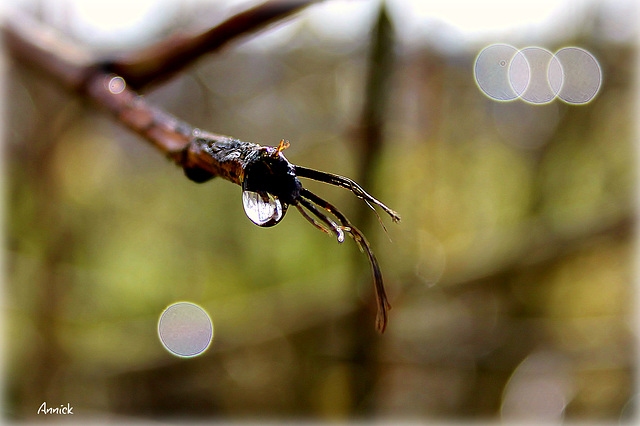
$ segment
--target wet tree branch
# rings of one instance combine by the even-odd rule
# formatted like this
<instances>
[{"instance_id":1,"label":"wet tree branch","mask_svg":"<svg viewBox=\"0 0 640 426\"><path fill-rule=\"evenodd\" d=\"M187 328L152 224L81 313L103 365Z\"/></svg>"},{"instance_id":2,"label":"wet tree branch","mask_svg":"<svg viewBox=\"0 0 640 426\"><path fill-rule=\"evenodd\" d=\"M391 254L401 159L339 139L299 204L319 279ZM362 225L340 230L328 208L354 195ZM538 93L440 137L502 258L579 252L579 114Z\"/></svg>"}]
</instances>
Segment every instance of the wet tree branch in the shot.
<instances>
[{"instance_id":1,"label":"wet tree branch","mask_svg":"<svg viewBox=\"0 0 640 426\"><path fill-rule=\"evenodd\" d=\"M371 267L377 304L376 328L381 334L386 328L390 306L387 299L382 276L377 260L365 236L335 206L305 189L297 176L324 182L348 189L373 209L373 205L379 206L397 223L400 219L399 215L363 190L358 184L348 178L293 165L281 153L288 145L283 139L277 148L264 146L202 131L150 105L130 87L129 78L139 87L176 72L206 52L217 48L235 37L290 13L311 2L283 3L273 1L243 13L202 34L155 46L139 56L130 55L119 61L107 63L95 60L85 51L43 26L24 17L16 17L6 22L3 31L6 46L14 57L40 70L62 86L92 101L110 112L122 124L142 136L182 168L189 179L201 183L218 176L241 186L258 215L250 219L260 226L273 226L283 218L289 205L297 207L303 216L315 226L328 233L335 233L340 244L347 233L367 256ZM329 229L324 228L307 214L304 208L328 225ZM340 224L327 217L327 213L335 217Z\"/></svg>"}]
</instances>

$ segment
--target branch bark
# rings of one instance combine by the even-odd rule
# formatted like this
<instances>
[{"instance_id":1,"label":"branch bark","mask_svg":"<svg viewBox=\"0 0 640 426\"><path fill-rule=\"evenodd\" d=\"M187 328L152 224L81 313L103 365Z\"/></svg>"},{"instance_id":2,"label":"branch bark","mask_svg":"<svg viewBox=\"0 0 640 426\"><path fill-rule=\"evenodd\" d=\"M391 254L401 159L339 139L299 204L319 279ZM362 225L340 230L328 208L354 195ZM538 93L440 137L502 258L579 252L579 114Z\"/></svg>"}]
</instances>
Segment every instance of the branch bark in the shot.
<instances>
[{"instance_id":1,"label":"branch bark","mask_svg":"<svg viewBox=\"0 0 640 426\"><path fill-rule=\"evenodd\" d=\"M148 85L165 80L191 64L206 53L212 52L223 47L229 42L243 35L259 30L276 21L280 22L287 17L305 7L320 0L300 0L292 1L272 0L265 3L235 15L219 25L199 34L185 35L177 35L140 51L131 52L109 60L104 65L107 70L124 77L131 88L139 90Z\"/></svg>"},{"instance_id":2,"label":"branch bark","mask_svg":"<svg viewBox=\"0 0 640 426\"><path fill-rule=\"evenodd\" d=\"M150 47L141 52L131 53L107 62L101 61L79 46L67 40L60 34L25 15L14 12L4 23L2 30L5 44L11 56L37 69L66 89L87 97L113 114L118 121L143 137L179 165L189 158L193 164L207 164L207 158L200 161L192 155L188 156L181 154L195 140L194 133L202 139L205 134L192 126L148 104L133 90L167 78L187 66L201 56L219 48L238 37L259 29L279 19L284 18L318 0L305 0L294 2L270 1L234 16L217 26L201 34L177 37ZM205 133L209 140L225 142L233 139L229 137L212 133Z\"/></svg>"},{"instance_id":3,"label":"branch bark","mask_svg":"<svg viewBox=\"0 0 640 426\"><path fill-rule=\"evenodd\" d=\"M240 36L256 30L285 17L318 0L303 0L288 2L272 0L234 16L215 27L201 34L175 37L139 52L130 53L112 61L100 61L78 45L70 42L61 35L27 16L14 12L4 23L2 30L6 46L13 57L45 73L66 89L78 92L109 111L123 124L146 139L179 164L182 159L177 153L193 141L194 128L162 111L149 105L133 90L167 78L190 64L204 54L215 50ZM231 138L208 132L207 136L214 140L226 141ZM119 77L124 80L113 80Z\"/></svg>"}]
</instances>

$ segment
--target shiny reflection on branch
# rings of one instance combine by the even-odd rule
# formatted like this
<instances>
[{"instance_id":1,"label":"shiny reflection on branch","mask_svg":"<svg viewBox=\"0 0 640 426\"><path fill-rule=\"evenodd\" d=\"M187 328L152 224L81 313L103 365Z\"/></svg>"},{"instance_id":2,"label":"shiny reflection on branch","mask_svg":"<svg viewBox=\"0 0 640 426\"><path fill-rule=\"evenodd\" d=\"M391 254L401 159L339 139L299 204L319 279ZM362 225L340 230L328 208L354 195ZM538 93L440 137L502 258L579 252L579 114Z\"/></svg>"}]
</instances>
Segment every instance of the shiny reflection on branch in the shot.
<instances>
[{"instance_id":1,"label":"shiny reflection on branch","mask_svg":"<svg viewBox=\"0 0 640 426\"><path fill-rule=\"evenodd\" d=\"M108 83L108 88L110 92L114 94L118 94L124 91L126 87L126 83L124 79L121 77L117 76L111 78Z\"/></svg>"}]
</instances>

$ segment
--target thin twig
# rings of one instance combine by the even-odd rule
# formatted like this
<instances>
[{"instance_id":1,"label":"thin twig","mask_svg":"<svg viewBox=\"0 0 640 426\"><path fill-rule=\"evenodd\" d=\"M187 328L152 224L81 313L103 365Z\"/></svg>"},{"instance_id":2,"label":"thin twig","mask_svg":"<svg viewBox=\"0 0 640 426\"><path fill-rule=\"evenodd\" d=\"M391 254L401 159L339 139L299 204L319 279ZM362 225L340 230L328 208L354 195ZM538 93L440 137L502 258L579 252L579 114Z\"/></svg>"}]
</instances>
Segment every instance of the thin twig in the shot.
<instances>
[{"instance_id":1,"label":"thin twig","mask_svg":"<svg viewBox=\"0 0 640 426\"><path fill-rule=\"evenodd\" d=\"M292 1L272 0L265 3L235 15L222 23L202 33L189 35L176 35L142 50L125 54L107 61L104 66L107 70L124 77L132 88L139 90L146 86L166 79L190 65L205 54L221 48L229 42L249 33L259 30L276 21L280 22L285 18L305 7L320 0L300 0Z\"/></svg>"},{"instance_id":2,"label":"thin twig","mask_svg":"<svg viewBox=\"0 0 640 426\"><path fill-rule=\"evenodd\" d=\"M2 37L5 46L12 57L32 66L68 90L80 90L86 82L87 75L92 72L95 59L88 51L69 41L59 33L26 15L14 10L4 17L2 24Z\"/></svg>"}]
</instances>

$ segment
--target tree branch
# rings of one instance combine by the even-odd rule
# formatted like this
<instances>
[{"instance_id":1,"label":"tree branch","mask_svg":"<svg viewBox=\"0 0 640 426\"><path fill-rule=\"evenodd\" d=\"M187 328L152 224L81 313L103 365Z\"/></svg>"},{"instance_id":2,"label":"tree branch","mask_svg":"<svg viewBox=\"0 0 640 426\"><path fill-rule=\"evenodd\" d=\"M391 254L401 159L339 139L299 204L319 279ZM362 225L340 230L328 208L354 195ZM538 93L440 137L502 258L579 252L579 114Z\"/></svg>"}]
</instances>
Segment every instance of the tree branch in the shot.
<instances>
[{"instance_id":1,"label":"tree branch","mask_svg":"<svg viewBox=\"0 0 640 426\"><path fill-rule=\"evenodd\" d=\"M370 205L378 205L396 221L400 219L396 213L368 194L356 183L347 178L295 166L288 161L281 152L289 145L283 140L277 148L240 141L230 137L204 132L148 104L135 91L128 87L126 79L113 73L114 65L108 67L91 60L91 55L40 25L21 17L15 17L3 27L6 44L11 54L42 71L66 88L88 98L112 113L118 121L145 138L176 163L183 168L188 179L201 183L218 176L241 186L258 215L253 218L245 208L250 219L260 226L273 226L283 218L288 206L308 206L308 202L314 203L337 218L342 225L333 229L340 243L344 241L344 233L348 233L367 256L371 265L378 310L375 328L382 333L386 328L389 307L378 263L365 237L337 208L304 188L296 175L296 170L303 170L311 176L299 175L347 188ZM174 45L165 56L162 49L152 49L157 55L150 54L136 65L132 63L129 76L140 84L171 74L185 65L184 61L189 61L240 34L299 8L306 3L280 3L280 9L265 9L259 7L240 15L211 31ZM267 210L275 213L264 220L262 216ZM322 216L330 223L331 219ZM155 66L159 69L146 68Z\"/></svg>"},{"instance_id":2,"label":"tree branch","mask_svg":"<svg viewBox=\"0 0 640 426\"><path fill-rule=\"evenodd\" d=\"M132 88L139 90L146 86L166 79L188 66L204 54L219 49L231 41L245 34L259 30L276 21L280 21L301 9L320 0L300 0L292 1L272 0L233 16L219 25L200 34L186 35L177 35L142 50L125 54L106 62L106 69L125 78Z\"/></svg>"},{"instance_id":3,"label":"tree branch","mask_svg":"<svg viewBox=\"0 0 640 426\"><path fill-rule=\"evenodd\" d=\"M121 122L132 130L141 135L164 153L170 155L183 148L189 143L192 130L189 126L144 102L141 97L127 87L125 81L101 69L89 53L68 41L61 35L24 15L14 15L4 23L3 30L5 45L13 57L45 74L66 89L73 91L85 96L111 112Z\"/></svg>"},{"instance_id":4,"label":"tree branch","mask_svg":"<svg viewBox=\"0 0 640 426\"><path fill-rule=\"evenodd\" d=\"M27 15L13 11L10 15L5 17L2 29L3 43L12 57L33 67L44 73L68 90L79 91L85 83L88 74L93 71L93 67L95 63L95 58L85 50L67 40L54 30L41 24Z\"/></svg>"},{"instance_id":5,"label":"tree branch","mask_svg":"<svg viewBox=\"0 0 640 426\"><path fill-rule=\"evenodd\" d=\"M15 12L5 21L2 29L5 43L12 56L44 72L67 89L81 93L108 110L130 129L142 136L181 165L182 158L177 153L186 148L193 138L193 127L148 104L133 89L167 78L185 67L206 53L216 50L235 38L260 29L276 20L284 18L319 0L306 0L288 1L271 0L234 16L201 34L176 36L141 51L127 54L111 61L101 62L85 50L67 40L60 34L25 15ZM228 141L232 138L207 132L207 137L214 141ZM122 84L122 89L114 90L114 85ZM113 80L119 76L125 80ZM200 163L191 156L193 161Z\"/></svg>"}]
</instances>

